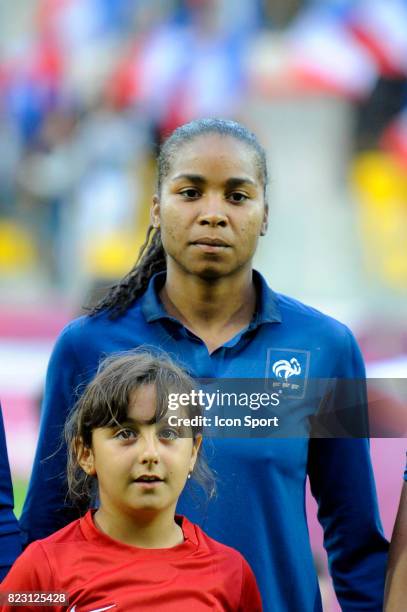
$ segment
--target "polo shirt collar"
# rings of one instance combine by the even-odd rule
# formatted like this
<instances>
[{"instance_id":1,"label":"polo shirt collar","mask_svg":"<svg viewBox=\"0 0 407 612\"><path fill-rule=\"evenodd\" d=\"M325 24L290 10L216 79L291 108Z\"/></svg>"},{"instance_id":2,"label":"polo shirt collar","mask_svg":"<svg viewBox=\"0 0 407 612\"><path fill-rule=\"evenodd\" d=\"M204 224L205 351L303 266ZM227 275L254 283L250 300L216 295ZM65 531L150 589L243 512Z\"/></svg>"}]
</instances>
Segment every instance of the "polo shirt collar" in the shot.
<instances>
[{"instance_id":1,"label":"polo shirt collar","mask_svg":"<svg viewBox=\"0 0 407 612\"><path fill-rule=\"evenodd\" d=\"M159 293L165 282L166 276L166 271L155 273L150 280L146 291L141 297L141 310L147 322L151 323L160 319L167 319L175 321L177 320L167 313L159 297Z\"/></svg>"},{"instance_id":2,"label":"polo shirt collar","mask_svg":"<svg viewBox=\"0 0 407 612\"><path fill-rule=\"evenodd\" d=\"M278 302L277 296L268 285L263 276L257 271L253 269L253 280L255 285L257 298L256 313L255 311L251 325L252 327L265 323L281 323L282 317Z\"/></svg>"},{"instance_id":3,"label":"polo shirt collar","mask_svg":"<svg viewBox=\"0 0 407 612\"><path fill-rule=\"evenodd\" d=\"M250 324L248 329L252 329L264 323L280 323L282 319L276 294L272 291L263 277L260 273L254 270L253 277L257 295L257 304L256 311ZM141 310L147 322L150 323L162 319L167 319L179 324L179 321L167 313L159 297L159 293L165 282L166 272L164 271L155 274L150 281L146 291L141 298Z\"/></svg>"}]
</instances>

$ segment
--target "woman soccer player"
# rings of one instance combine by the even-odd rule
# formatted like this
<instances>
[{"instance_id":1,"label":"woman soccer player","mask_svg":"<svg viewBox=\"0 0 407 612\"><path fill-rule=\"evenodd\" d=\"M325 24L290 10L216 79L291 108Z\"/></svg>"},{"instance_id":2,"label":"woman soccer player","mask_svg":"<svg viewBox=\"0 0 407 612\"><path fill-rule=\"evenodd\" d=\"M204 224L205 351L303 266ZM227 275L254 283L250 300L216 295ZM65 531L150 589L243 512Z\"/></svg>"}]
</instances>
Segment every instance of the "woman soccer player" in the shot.
<instances>
[{"instance_id":1,"label":"woman soccer player","mask_svg":"<svg viewBox=\"0 0 407 612\"><path fill-rule=\"evenodd\" d=\"M200 406L189 405L175 413L168 410L168 393L175 392L191 395L193 381L180 369L167 360L140 353L120 356L107 361L83 394L66 427L69 452L68 477L71 493L84 507L89 505L92 489L97 484L99 507L45 539L32 543L17 561L0 588L6 598L12 596L12 601L0 608L3 612L14 610L16 603L25 603L24 609L35 611L41 601L53 604L50 609L67 610L67 602L61 600L61 594L66 592L70 612L111 610L181 612L217 610L222 611L261 612L262 606L254 575L246 562L238 552L211 539L197 526L175 513L176 504L188 478L195 475L202 484L210 473L200 456L201 427L189 427L189 420L200 416ZM179 423L175 426L171 424L171 415ZM37 605L30 605L32 597Z\"/></svg>"},{"instance_id":2,"label":"woman soccer player","mask_svg":"<svg viewBox=\"0 0 407 612\"><path fill-rule=\"evenodd\" d=\"M209 119L194 121L175 130L162 147L158 161L158 180L151 211L152 223L139 261L124 279L115 286L94 312L69 324L58 339L48 369L39 442L22 523L29 540L46 536L73 517L64 503L66 490L60 477L65 460L63 451L57 451L57 440L79 388L92 375L103 355L144 345L162 347L197 378L271 379L285 388L293 399L280 405L281 425L286 414L304 424L322 405L331 414L366 416L365 372L360 352L348 327L295 300L273 292L252 264L259 237L266 232L268 219L266 156L256 137L241 125L228 120ZM316 498L336 592L343 610L382 610L387 546L381 530L367 439L311 439L305 426L293 436L273 439L267 437L214 439L211 466L221 478L217 497L203 510L183 495L179 508L213 537L240 550L254 569L265 610L315 612L322 608L305 513L305 483L308 474ZM349 381L340 392L327 391L317 400L300 403L309 383L335 379Z\"/></svg>"},{"instance_id":3,"label":"woman soccer player","mask_svg":"<svg viewBox=\"0 0 407 612\"><path fill-rule=\"evenodd\" d=\"M404 473L404 480L396 520L393 531L390 548L386 582L385 612L398 612L403 609L407 608L407 463Z\"/></svg>"}]
</instances>

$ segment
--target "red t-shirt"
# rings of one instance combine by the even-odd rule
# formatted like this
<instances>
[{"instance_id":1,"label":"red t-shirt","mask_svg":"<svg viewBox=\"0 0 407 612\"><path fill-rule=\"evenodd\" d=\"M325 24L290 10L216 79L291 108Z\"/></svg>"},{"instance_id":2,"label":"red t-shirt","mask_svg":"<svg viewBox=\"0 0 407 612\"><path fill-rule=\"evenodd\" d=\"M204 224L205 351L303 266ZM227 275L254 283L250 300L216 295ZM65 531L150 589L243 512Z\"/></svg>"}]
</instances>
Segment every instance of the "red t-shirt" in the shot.
<instances>
[{"instance_id":1,"label":"red t-shirt","mask_svg":"<svg viewBox=\"0 0 407 612\"><path fill-rule=\"evenodd\" d=\"M188 521L185 517L179 517L184 536L184 542L172 548L160 549L141 549L115 540L98 530L89 511L84 517L72 523L45 539L33 542L17 560L1 585L0 592L67 592L69 596L69 612L129 611L172 612L234 611L261 612L262 606L256 582L251 569L240 553L211 539L197 526ZM19 609L35 612L51 610L66 611L68 606L58 604L51 607L29 605L19 608L7 604L0 607L1 612L15 612Z\"/></svg>"}]
</instances>

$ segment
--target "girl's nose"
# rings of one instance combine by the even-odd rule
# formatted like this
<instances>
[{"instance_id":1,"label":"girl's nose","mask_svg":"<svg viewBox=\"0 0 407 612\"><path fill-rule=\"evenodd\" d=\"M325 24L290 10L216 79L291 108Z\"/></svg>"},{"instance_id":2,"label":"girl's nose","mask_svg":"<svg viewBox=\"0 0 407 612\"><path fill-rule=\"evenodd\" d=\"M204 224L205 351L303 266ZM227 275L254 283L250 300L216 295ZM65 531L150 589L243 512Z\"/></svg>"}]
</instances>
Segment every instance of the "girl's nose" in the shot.
<instances>
[{"instance_id":1,"label":"girl's nose","mask_svg":"<svg viewBox=\"0 0 407 612\"><path fill-rule=\"evenodd\" d=\"M149 435L144 437L140 442L142 446L140 450L140 462L144 464L149 463L158 463L159 459L158 445L158 441L154 435Z\"/></svg>"}]
</instances>

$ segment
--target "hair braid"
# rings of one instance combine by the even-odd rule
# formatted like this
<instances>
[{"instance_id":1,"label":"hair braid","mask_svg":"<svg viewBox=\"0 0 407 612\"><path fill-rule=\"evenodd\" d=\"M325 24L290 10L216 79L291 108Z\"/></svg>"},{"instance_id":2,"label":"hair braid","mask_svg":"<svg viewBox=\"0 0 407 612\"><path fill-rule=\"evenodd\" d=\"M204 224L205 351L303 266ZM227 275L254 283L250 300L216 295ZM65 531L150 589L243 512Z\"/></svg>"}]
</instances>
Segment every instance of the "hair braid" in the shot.
<instances>
[{"instance_id":1,"label":"hair braid","mask_svg":"<svg viewBox=\"0 0 407 612\"><path fill-rule=\"evenodd\" d=\"M144 293L152 276L157 272L166 270L166 263L165 254L161 240L160 230L157 230L152 234L154 227L150 225L147 231L146 239L140 250L139 255L135 264L125 277L116 284L112 286L107 295L91 310L90 315L94 315L103 310L110 310L109 318L114 319L120 317L131 305L138 297Z\"/></svg>"}]
</instances>

